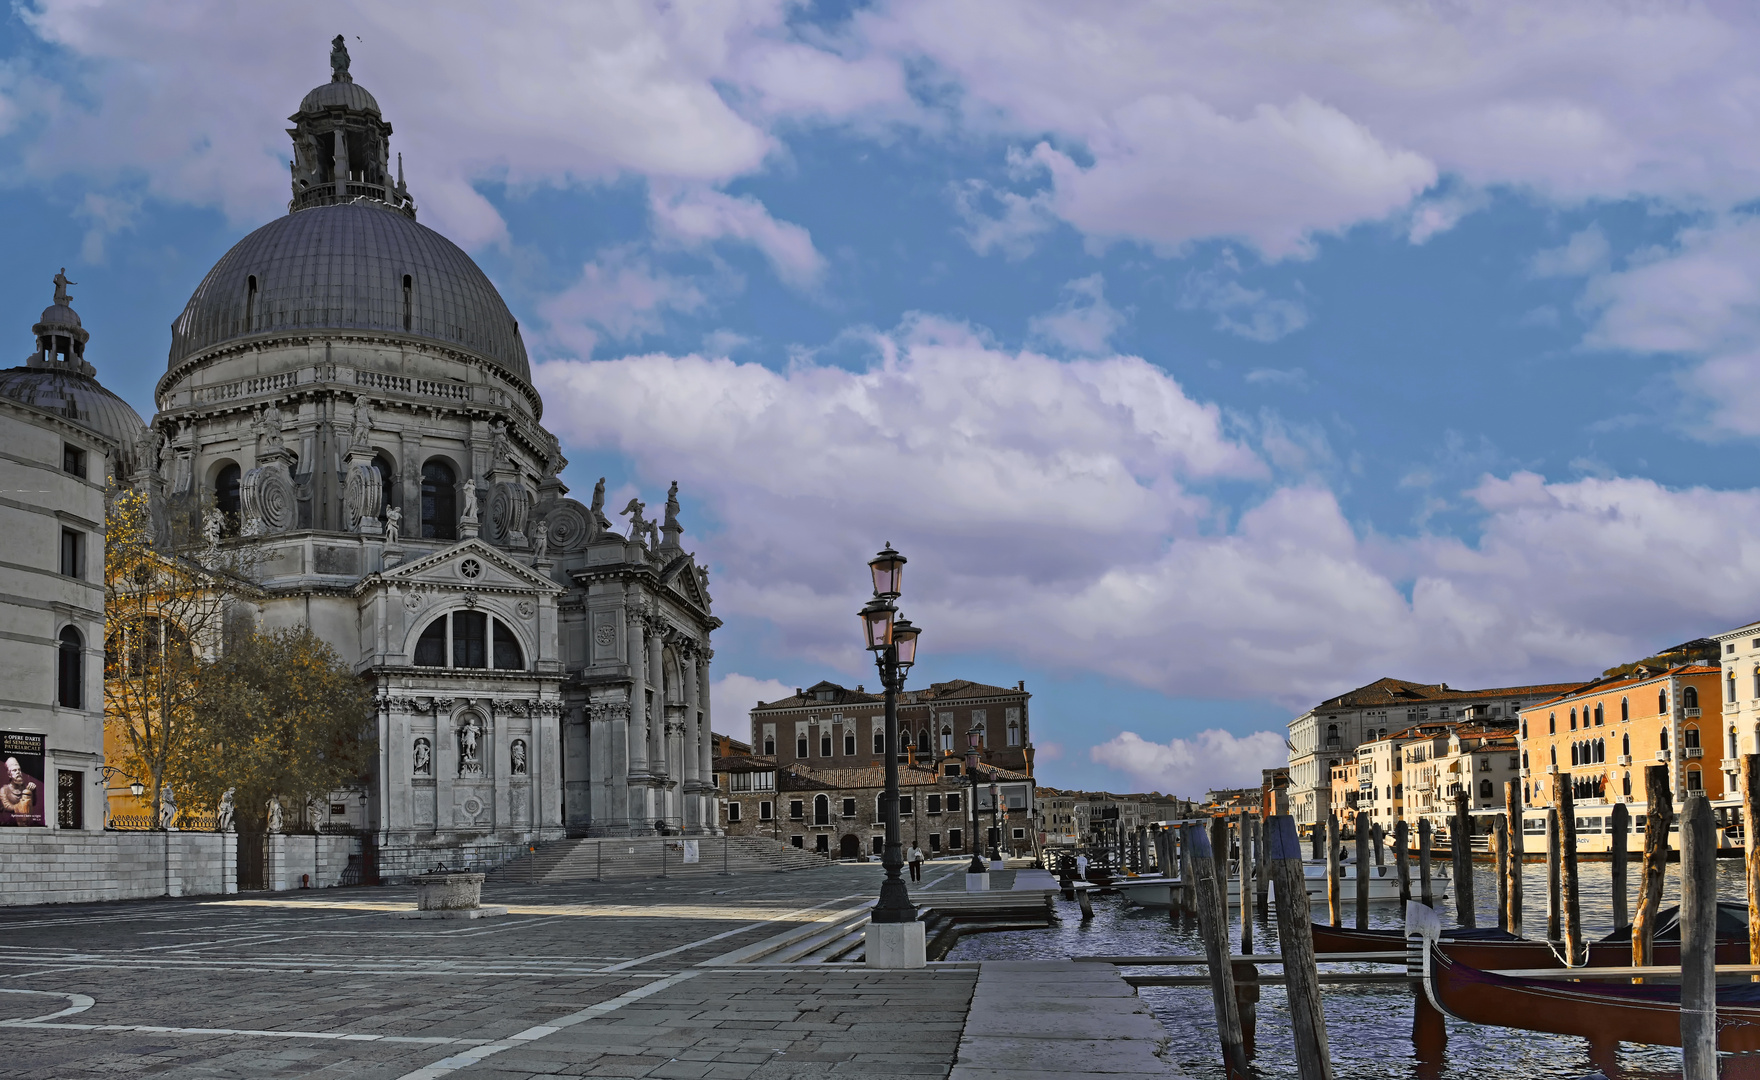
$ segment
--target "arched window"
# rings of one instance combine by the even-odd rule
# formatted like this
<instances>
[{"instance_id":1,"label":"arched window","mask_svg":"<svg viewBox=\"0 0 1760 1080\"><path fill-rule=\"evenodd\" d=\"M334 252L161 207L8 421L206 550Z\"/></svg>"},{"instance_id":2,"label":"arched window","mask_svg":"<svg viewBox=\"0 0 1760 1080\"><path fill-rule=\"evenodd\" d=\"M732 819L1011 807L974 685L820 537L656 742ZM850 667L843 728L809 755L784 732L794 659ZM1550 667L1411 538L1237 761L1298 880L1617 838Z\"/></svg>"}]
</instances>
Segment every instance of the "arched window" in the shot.
<instances>
[{"instance_id":1,"label":"arched window","mask_svg":"<svg viewBox=\"0 0 1760 1080\"><path fill-rule=\"evenodd\" d=\"M1682 697L1682 704L1684 708L1698 708L1699 704L1697 687L1690 685L1683 688Z\"/></svg>"},{"instance_id":2,"label":"arched window","mask_svg":"<svg viewBox=\"0 0 1760 1080\"><path fill-rule=\"evenodd\" d=\"M428 624L417 639L413 660L415 666L511 670L525 670L523 650L509 627L479 611L459 611L439 616Z\"/></svg>"},{"instance_id":3,"label":"arched window","mask_svg":"<svg viewBox=\"0 0 1760 1080\"><path fill-rule=\"evenodd\" d=\"M1575 707L1572 707L1569 715L1569 730L1577 730L1577 711Z\"/></svg>"},{"instance_id":4,"label":"arched window","mask_svg":"<svg viewBox=\"0 0 1760 1080\"><path fill-rule=\"evenodd\" d=\"M927 755L931 753L932 746L928 730L926 728L918 730L916 738L916 745L917 751L921 754Z\"/></svg>"},{"instance_id":5,"label":"arched window","mask_svg":"<svg viewBox=\"0 0 1760 1080\"><path fill-rule=\"evenodd\" d=\"M1664 752L1669 751L1669 740L1667 727L1660 730L1659 738L1660 742L1659 749Z\"/></svg>"},{"instance_id":6,"label":"arched window","mask_svg":"<svg viewBox=\"0 0 1760 1080\"><path fill-rule=\"evenodd\" d=\"M1493 796L1493 787L1492 782L1488 779L1481 779L1479 786L1479 798L1483 800L1490 800Z\"/></svg>"},{"instance_id":7,"label":"arched window","mask_svg":"<svg viewBox=\"0 0 1760 1080\"><path fill-rule=\"evenodd\" d=\"M413 279L411 275L405 274L402 280L403 301L402 306L402 324L405 331L412 330L413 298Z\"/></svg>"},{"instance_id":8,"label":"arched window","mask_svg":"<svg viewBox=\"0 0 1760 1080\"><path fill-rule=\"evenodd\" d=\"M884 756L885 752L884 741L884 730L876 728L873 733L873 752L875 755Z\"/></svg>"},{"instance_id":9,"label":"arched window","mask_svg":"<svg viewBox=\"0 0 1760 1080\"><path fill-rule=\"evenodd\" d=\"M1621 706L1621 716L1620 718L1622 722L1629 721L1630 717L1630 712L1629 699L1622 697Z\"/></svg>"},{"instance_id":10,"label":"arched window","mask_svg":"<svg viewBox=\"0 0 1760 1080\"><path fill-rule=\"evenodd\" d=\"M1622 735L1621 746L1621 754L1625 756L1629 756L1631 752L1630 743L1630 738L1629 733Z\"/></svg>"},{"instance_id":11,"label":"arched window","mask_svg":"<svg viewBox=\"0 0 1760 1080\"><path fill-rule=\"evenodd\" d=\"M942 751L950 754L953 750L953 731L951 726L944 725L941 730L940 737Z\"/></svg>"},{"instance_id":12,"label":"arched window","mask_svg":"<svg viewBox=\"0 0 1760 1080\"><path fill-rule=\"evenodd\" d=\"M828 825L830 821L829 798L824 794L819 794L814 797L813 825Z\"/></svg>"},{"instance_id":13,"label":"arched window","mask_svg":"<svg viewBox=\"0 0 1760 1080\"><path fill-rule=\"evenodd\" d=\"M1664 715L1668 713L1668 702L1666 689L1661 689L1658 693L1658 713Z\"/></svg>"},{"instance_id":14,"label":"arched window","mask_svg":"<svg viewBox=\"0 0 1760 1080\"><path fill-rule=\"evenodd\" d=\"M1756 667L1753 676L1753 697L1760 698L1760 667ZM1733 674L1732 672L1731 689L1731 701L1735 700Z\"/></svg>"},{"instance_id":15,"label":"arched window","mask_svg":"<svg viewBox=\"0 0 1760 1080\"><path fill-rule=\"evenodd\" d=\"M1557 766L1557 748L1555 743L1554 745L1550 747L1550 765Z\"/></svg>"},{"instance_id":16,"label":"arched window","mask_svg":"<svg viewBox=\"0 0 1760 1080\"><path fill-rule=\"evenodd\" d=\"M1606 744L1605 739L1597 739L1595 742L1595 754L1594 759L1595 763L1605 763L1606 757Z\"/></svg>"},{"instance_id":17,"label":"arched window","mask_svg":"<svg viewBox=\"0 0 1760 1080\"><path fill-rule=\"evenodd\" d=\"M1738 746L1738 736L1736 730L1732 728L1728 733L1728 748L1727 755L1732 761L1736 759L1739 753Z\"/></svg>"},{"instance_id":18,"label":"arched window","mask_svg":"<svg viewBox=\"0 0 1760 1080\"><path fill-rule=\"evenodd\" d=\"M240 495L241 471L239 464L229 462L216 473L214 495L216 508L221 514L223 519L222 534L228 536L237 536L240 530Z\"/></svg>"},{"instance_id":19,"label":"arched window","mask_svg":"<svg viewBox=\"0 0 1760 1080\"><path fill-rule=\"evenodd\" d=\"M1726 700L1734 701L1736 696L1736 674L1733 668L1727 672L1727 683ZM1760 670L1756 670L1756 685L1760 688Z\"/></svg>"},{"instance_id":20,"label":"arched window","mask_svg":"<svg viewBox=\"0 0 1760 1080\"><path fill-rule=\"evenodd\" d=\"M1328 724L1327 729L1326 737L1329 744L1334 743L1338 740L1339 736L1338 731L1338 724Z\"/></svg>"},{"instance_id":21,"label":"arched window","mask_svg":"<svg viewBox=\"0 0 1760 1080\"><path fill-rule=\"evenodd\" d=\"M1579 759L1579 744L1572 742L1569 747L1570 759L1570 764L1574 767L1582 763Z\"/></svg>"},{"instance_id":22,"label":"arched window","mask_svg":"<svg viewBox=\"0 0 1760 1080\"><path fill-rule=\"evenodd\" d=\"M450 465L436 458L425 463L422 468L421 521L421 537L448 540L456 539L457 508L456 503L457 494L455 474Z\"/></svg>"},{"instance_id":23,"label":"arched window","mask_svg":"<svg viewBox=\"0 0 1760 1080\"><path fill-rule=\"evenodd\" d=\"M1604 714L1602 704L1598 703L1594 707L1594 722L1595 726L1604 726Z\"/></svg>"},{"instance_id":24,"label":"arched window","mask_svg":"<svg viewBox=\"0 0 1760 1080\"><path fill-rule=\"evenodd\" d=\"M1521 737L1525 740L1528 736L1528 726L1525 717L1521 721Z\"/></svg>"},{"instance_id":25,"label":"arched window","mask_svg":"<svg viewBox=\"0 0 1760 1080\"><path fill-rule=\"evenodd\" d=\"M1525 772L1529 767L1529 756L1528 751L1522 751L1522 768Z\"/></svg>"},{"instance_id":26,"label":"arched window","mask_svg":"<svg viewBox=\"0 0 1760 1080\"><path fill-rule=\"evenodd\" d=\"M1549 713L1548 722L1548 728L1549 734L1556 734L1556 713Z\"/></svg>"},{"instance_id":27,"label":"arched window","mask_svg":"<svg viewBox=\"0 0 1760 1080\"><path fill-rule=\"evenodd\" d=\"M1629 771L1623 774L1622 783L1622 789L1623 793L1626 797L1630 797L1632 793L1631 775Z\"/></svg>"},{"instance_id":28,"label":"arched window","mask_svg":"<svg viewBox=\"0 0 1760 1080\"><path fill-rule=\"evenodd\" d=\"M1683 730L1683 747L1689 750L1701 748L1700 733L1697 725L1688 725Z\"/></svg>"},{"instance_id":29,"label":"arched window","mask_svg":"<svg viewBox=\"0 0 1760 1080\"><path fill-rule=\"evenodd\" d=\"M775 745L775 741L773 733L767 733L764 738L763 753L768 756L776 754ZM877 734L876 741L878 742L881 736ZM877 748L877 753L880 752Z\"/></svg>"},{"instance_id":30,"label":"arched window","mask_svg":"<svg viewBox=\"0 0 1760 1080\"><path fill-rule=\"evenodd\" d=\"M1019 720L1009 720L1007 726L1007 731L1008 745L1012 747L1021 745L1021 726Z\"/></svg>"},{"instance_id":31,"label":"arched window","mask_svg":"<svg viewBox=\"0 0 1760 1080\"><path fill-rule=\"evenodd\" d=\"M83 642L79 631L70 625L60 631L57 661L57 700L60 707L76 709L83 708L83 685L84 679Z\"/></svg>"},{"instance_id":32,"label":"arched window","mask_svg":"<svg viewBox=\"0 0 1760 1080\"><path fill-rule=\"evenodd\" d=\"M1689 766L1686 772L1686 786L1689 791L1698 791L1703 790L1702 770L1697 766Z\"/></svg>"}]
</instances>

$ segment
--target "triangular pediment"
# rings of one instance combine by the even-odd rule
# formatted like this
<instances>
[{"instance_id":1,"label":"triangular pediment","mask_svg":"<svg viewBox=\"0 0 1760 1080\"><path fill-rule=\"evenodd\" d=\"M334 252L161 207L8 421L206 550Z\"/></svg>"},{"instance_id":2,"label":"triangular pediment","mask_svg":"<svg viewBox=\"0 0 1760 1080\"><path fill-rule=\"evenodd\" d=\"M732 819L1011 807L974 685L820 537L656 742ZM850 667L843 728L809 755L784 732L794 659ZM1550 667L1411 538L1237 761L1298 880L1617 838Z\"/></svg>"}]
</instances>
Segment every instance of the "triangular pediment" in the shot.
<instances>
[{"instance_id":1,"label":"triangular pediment","mask_svg":"<svg viewBox=\"0 0 1760 1080\"><path fill-rule=\"evenodd\" d=\"M693 554L682 554L672 560L661 573L661 581L692 606L705 613L710 611L711 601L702 581Z\"/></svg>"},{"instance_id":2,"label":"triangular pediment","mask_svg":"<svg viewBox=\"0 0 1760 1080\"><path fill-rule=\"evenodd\" d=\"M493 591L562 593L564 588L551 579L531 569L479 538L472 538L370 577L361 584L368 587L376 580L387 585L397 584L439 589L476 589Z\"/></svg>"}]
</instances>

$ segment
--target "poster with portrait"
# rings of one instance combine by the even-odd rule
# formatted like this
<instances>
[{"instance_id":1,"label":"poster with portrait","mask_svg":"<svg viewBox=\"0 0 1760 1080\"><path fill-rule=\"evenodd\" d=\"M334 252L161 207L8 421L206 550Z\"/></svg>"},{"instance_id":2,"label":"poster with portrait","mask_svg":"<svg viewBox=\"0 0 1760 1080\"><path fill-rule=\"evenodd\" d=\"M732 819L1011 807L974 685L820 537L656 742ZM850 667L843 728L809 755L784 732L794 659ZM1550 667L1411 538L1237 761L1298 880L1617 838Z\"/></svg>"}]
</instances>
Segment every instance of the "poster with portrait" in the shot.
<instances>
[{"instance_id":1,"label":"poster with portrait","mask_svg":"<svg viewBox=\"0 0 1760 1080\"><path fill-rule=\"evenodd\" d=\"M0 761L3 765L4 776L0 776L0 827L46 827L43 779L45 760L45 735L0 731Z\"/></svg>"}]
</instances>

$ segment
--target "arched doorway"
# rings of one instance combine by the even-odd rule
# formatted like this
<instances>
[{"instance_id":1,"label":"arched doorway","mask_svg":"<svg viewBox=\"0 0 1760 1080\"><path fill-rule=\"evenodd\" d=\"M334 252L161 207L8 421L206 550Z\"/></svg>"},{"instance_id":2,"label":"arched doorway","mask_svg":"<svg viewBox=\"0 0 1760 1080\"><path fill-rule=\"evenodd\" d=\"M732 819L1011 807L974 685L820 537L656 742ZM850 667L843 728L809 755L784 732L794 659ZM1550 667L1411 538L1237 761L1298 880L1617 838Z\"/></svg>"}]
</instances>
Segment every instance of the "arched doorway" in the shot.
<instances>
[{"instance_id":1,"label":"arched doorway","mask_svg":"<svg viewBox=\"0 0 1760 1080\"><path fill-rule=\"evenodd\" d=\"M839 858L846 859L856 859L860 853L860 846L858 838L852 834L846 834L841 837L839 845Z\"/></svg>"}]
</instances>

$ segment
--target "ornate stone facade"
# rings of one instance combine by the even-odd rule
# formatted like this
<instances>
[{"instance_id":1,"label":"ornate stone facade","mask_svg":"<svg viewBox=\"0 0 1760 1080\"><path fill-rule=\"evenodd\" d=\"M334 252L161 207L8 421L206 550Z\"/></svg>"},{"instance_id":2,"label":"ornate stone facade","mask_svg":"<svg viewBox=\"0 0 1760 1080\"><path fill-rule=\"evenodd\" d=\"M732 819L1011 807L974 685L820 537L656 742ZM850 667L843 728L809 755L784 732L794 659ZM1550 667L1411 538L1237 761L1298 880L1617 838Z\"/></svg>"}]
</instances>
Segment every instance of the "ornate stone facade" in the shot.
<instances>
[{"instance_id":1,"label":"ornate stone facade","mask_svg":"<svg viewBox=\"0 0 1760 1080\"><path fill-rule=\"evenodd\" d=\"M618 536L603 512L603 480L590 506L568 498L558 440L546 430L517 323L482 271L455 245L415 221L415 207L400 172L390 180L389 126L371 95L353 83L339 38L331 82L310 92L294 116L291 212L242 239L207 275L174 325L168 373L159 382L149 483L171 522L196 530L215 520L224 544L246 547L265 595L261 620L268 627L309 624L375 686L377 755L362 822L376 838L388 877L567 833L608 835L715 832L707 680L712 617L704 572L680 545L675 484L663 537L651 527Z\"/></svg>"}]
</instances>

